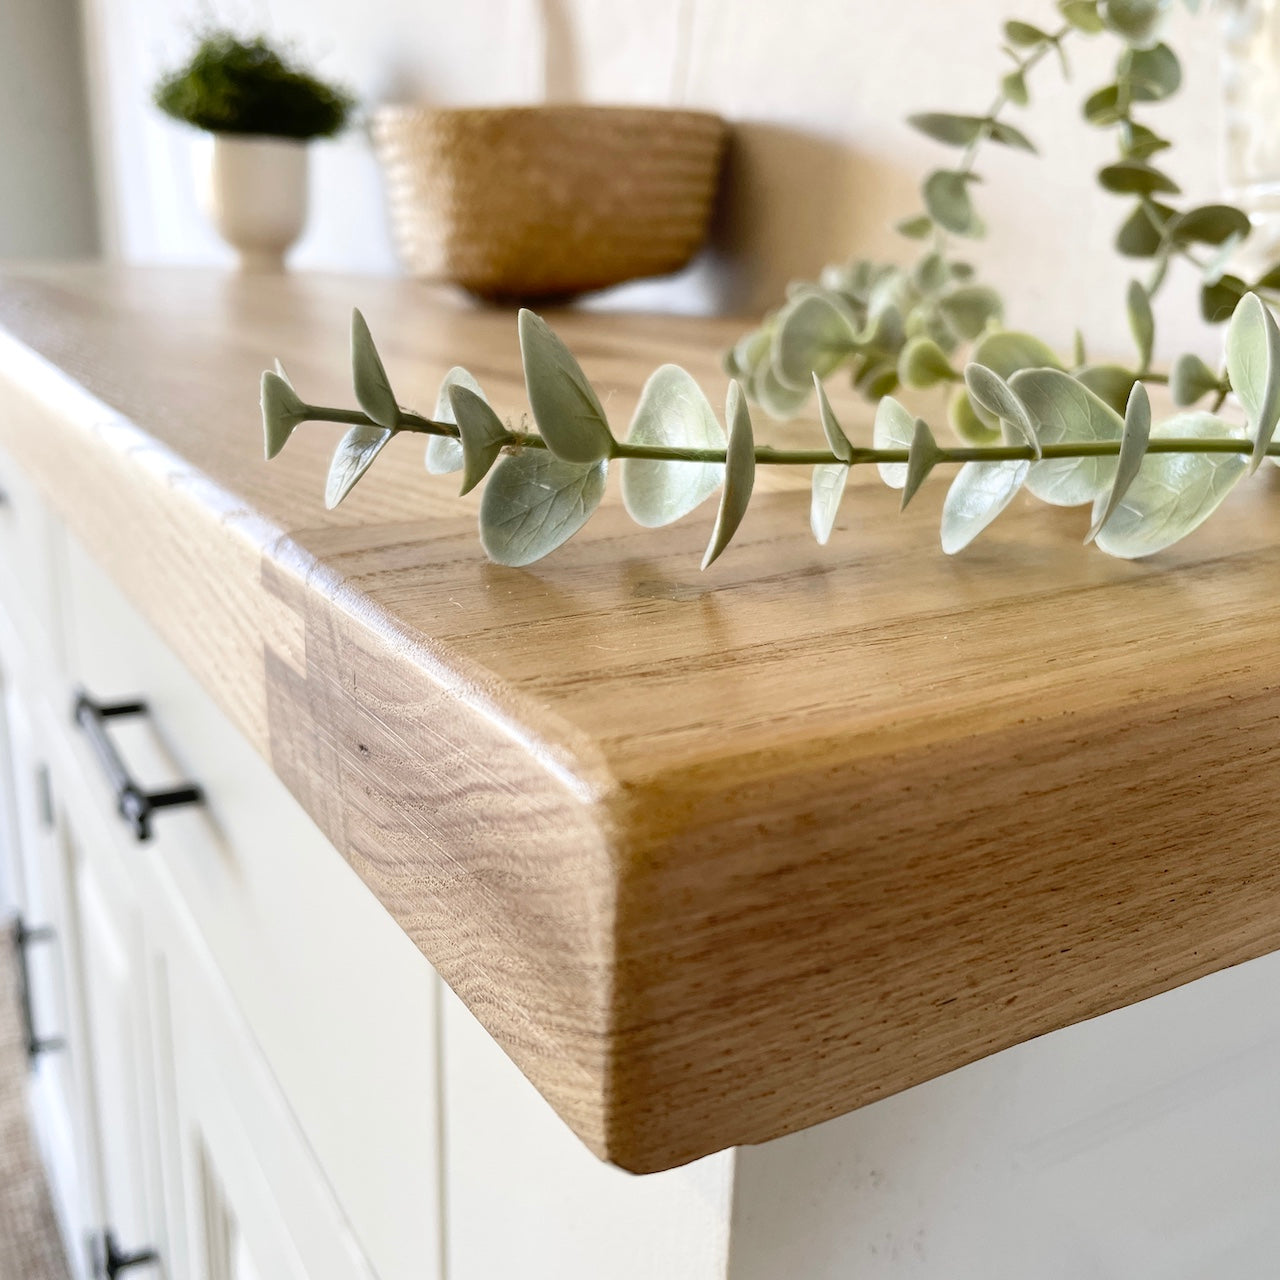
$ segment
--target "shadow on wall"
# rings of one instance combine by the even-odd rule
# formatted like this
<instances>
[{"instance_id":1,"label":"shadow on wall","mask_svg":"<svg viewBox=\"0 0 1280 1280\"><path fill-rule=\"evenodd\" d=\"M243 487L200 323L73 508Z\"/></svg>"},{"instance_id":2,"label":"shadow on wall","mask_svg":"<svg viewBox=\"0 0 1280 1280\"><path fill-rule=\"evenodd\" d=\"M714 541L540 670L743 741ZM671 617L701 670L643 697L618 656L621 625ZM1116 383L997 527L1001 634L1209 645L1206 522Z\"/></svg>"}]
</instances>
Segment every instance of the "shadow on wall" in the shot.
<instances>
[{"instance_id":1,"label":"shadow on wall","mask_svg":"<svg viewBox=\"0 0 1280 1280\"><path fill-rule=\"evenodd\" d=\"M862 255L895 253L892 223L917 208L916 175L879 157L860 153L829 138L770 123L739 121L732 125L720 192L711 230L707 265L711 300L718 311L754 311L776 306L791 279L814 279L824 264Z\"/></svg>"}]
</instances>

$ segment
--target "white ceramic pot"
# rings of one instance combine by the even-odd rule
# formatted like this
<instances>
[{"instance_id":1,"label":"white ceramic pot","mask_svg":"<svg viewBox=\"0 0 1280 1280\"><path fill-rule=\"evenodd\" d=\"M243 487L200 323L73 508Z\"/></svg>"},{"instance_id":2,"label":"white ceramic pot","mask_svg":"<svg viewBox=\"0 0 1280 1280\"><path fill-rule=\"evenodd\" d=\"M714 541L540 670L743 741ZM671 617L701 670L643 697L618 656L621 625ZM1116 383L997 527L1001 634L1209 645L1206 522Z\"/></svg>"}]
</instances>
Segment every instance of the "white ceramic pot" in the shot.
<instances>
[{"instance_id":1,"label":"white ceramic pot","mask_svg":"<svg viewBox=\"0 0 1280 1280\"><path fill-rule=\"evenodd\" d=\"M285 269L284 256L300 235L306 222L308 198L307 144L296 140L252 135L214 134L203 166L203 207L221 236L237 251L242 272L280 272Z\"/></svg>"}]
</instances>

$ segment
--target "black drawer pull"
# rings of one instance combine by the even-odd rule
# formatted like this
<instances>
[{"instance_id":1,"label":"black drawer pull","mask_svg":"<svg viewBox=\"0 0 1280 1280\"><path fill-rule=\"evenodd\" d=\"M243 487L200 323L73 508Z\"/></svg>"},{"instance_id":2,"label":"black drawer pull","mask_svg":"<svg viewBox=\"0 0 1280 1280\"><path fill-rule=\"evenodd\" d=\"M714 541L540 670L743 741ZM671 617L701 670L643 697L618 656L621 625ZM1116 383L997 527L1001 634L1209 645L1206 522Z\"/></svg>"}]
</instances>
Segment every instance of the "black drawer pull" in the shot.
<instances>
[{"instance_id":1,"label":"black drawer pull","mask_svg":"<svg viewBox=\"0 0 1280 1280\"><path fill-rule=\"evenodd\" d=\"M106 704L98 703L82 690L77 693L74 706L74 719L87 735L114 791L118 812L132 827L138 841L148 841L152 836L151 815L158 809L203 803L203 794L199 787L189 784L167 790L148 792L135 782L107 732L106 721L113 718L140 716L148 713L147 703L140 701Z\"/></svg>"},{"instance_id":2,"label":"black drawer pull","mask_svg":"<svg viewBox=\"0 0 1280 1280\"><path fill-rule=\"evenodd\" d=\"M120 1249L111 1230L107 1229L90 1239L91 1274L95 1280L115 1280L122 1272L138 1267L159 1264L159 1255L155 1250L149 1249L128 1253Z\"/></svg>"},{"instance_id":3,"label":"black drawer pull","mask_svg":"<svg viewBox=\"0 0 1280 1280\"><path fill-rule=\"evenodd\" d=\"M22 916L18 915L14 922L12 934L14 942L15 966L18 978L20 1010L26 1050L29 1063L33 1063L40 1054L64 1049L65 1043L61 1037L42 1037L37 1034L34 1017L28 957L28 948L31 944L52 941L55 934L50 926L28 927Z\"/></svg>"}]
</instances>

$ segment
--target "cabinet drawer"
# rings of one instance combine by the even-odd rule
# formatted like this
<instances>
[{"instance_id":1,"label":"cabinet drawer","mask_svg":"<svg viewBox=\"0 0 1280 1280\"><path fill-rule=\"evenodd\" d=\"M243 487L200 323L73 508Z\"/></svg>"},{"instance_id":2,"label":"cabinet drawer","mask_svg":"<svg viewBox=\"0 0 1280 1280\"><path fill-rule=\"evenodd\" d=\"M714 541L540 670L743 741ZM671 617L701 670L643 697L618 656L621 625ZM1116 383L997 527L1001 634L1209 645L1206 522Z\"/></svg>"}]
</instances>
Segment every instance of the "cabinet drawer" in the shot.
<instances>
[{"instance_id":1,"label":"cabinet drawer","mask_svg":"<svg viewBox=\"0 0 1280 1280\"><path fill-rule=\"evenodd\" d=\"M438 1256L437 1077L438 979L421 956L260 758L80 546L70 542L66 550L65 615L71 678L103 702L144 699L148 715L104 722L114 747L141 785L160 788L188 778L201 788L204 804L156 812L150 840L140 843L115 811L115 796L85 735L71 729L72 688L67 688L65 713L73 755L89 800L116 827L118 855L163 905L156 913L175 931L194 931L224 979L363 1246L382 1279L431 1277Z\"/></svg>"},{"instance_id":2,"label":"cabinet drawer","mask_svg":"<svg viewBox=\"0 0 1280 1280\"><path fill-rule=\"evenodd\" d=\"M42 659L59 650L59 631L57 626L54 521L38 493L5 451L0 450L0 605L11 620L25 646Z\"/></svg>"}]
</instances>

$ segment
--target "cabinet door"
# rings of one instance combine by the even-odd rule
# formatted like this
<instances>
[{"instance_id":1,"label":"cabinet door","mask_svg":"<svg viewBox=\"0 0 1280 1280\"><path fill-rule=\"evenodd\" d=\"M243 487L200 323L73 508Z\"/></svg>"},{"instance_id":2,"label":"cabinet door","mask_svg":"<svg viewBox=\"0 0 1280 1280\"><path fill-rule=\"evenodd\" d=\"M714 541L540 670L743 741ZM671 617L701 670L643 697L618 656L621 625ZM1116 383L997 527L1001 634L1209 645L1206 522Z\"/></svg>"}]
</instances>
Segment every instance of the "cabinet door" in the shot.
<instances>
[{"instance_id":1,"label":"cabinet door","mask_svg":"<svg viewBox=\"0 0 1280 1280\"><path fill-rule=\"evenodd\" d=\"M374 1280L372 1271L272 1075L207 957L195 952L167 955L165 966L174 1073L175 1116L166 1144L175 1148L183 1196L185 1255L174 1259L174 1280ZM422 1275L432 1274L433 1259L423 1259Z\"/></svg>"},{"instance_id":2,"label":"cabinet door","mask_svg":"<svg viewBox=\"0 0 1280 1280\"><path fill-rule=\"evenodd\" d=\"M96 813L84 814L71 806L60 813L61 838L73 886L92 1107L92 1166L100 1250L106 1232L122 1254L158 1254L165 1240L158 1184L158 1144L147 994L147 938L142 912L120 862L123 851L113 847L111 833Z\"/></svg>"}]
</instances>

